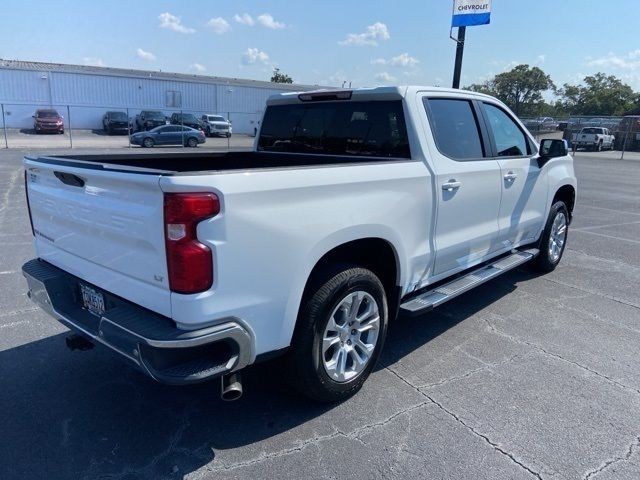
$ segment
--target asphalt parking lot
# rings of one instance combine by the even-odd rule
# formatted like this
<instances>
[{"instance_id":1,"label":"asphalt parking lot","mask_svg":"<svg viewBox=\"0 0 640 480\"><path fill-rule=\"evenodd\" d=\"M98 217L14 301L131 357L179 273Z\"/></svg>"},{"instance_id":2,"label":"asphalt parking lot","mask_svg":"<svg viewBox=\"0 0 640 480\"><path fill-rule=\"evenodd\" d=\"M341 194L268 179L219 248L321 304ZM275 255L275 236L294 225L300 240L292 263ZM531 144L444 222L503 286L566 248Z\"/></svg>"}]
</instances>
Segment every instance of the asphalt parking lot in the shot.
<instances>
[{"instance_id":1,"label":"asphalt parking lot","mask_svg":"<svg viewBox=\"0 0 640 480\"><path fill-rule=\"evenodd\" d=\"M640 479L640 155L628 154L629 161L616 160L611 152L577 154L575 163L579 184L578 202L563 261L554 273L539 277L523 269L509 273L417 319L402 318L392 325L379 366L358 395L340 405L314 405L282 388L276 363L264 364L245 374L245 394L238 402L222 403L217 382L185 388L164 387L121 365L111 353L96 348L88 352L70 352L65 346L66 329L40 311L28 300L20 266L34 255L24 197L20 150L0 151L0 432L0 478L5 479L266 478L594 479Z\"/></svg>"}]
</instances>

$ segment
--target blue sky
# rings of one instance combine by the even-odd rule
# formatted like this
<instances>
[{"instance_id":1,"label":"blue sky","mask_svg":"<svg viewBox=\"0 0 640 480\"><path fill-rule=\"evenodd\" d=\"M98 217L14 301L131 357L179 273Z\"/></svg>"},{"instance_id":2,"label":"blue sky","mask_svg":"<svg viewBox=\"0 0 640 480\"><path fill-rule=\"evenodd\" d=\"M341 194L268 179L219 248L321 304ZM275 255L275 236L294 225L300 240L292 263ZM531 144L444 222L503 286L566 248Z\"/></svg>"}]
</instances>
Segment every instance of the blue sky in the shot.
<instances>
[{"instance_id":1,"label":"blue sky","mask_svg":"<svg viewBox=\"0 0 640 480\"><path fill-rule=\"evenodd\" d=\"M223 1L210 0L170 1L166 0L50 1L5 1L0 16L0 58L158 70L268 80L273 65L277 65L298 83L336 85L350 80L355 87L382 84L420 84L450 86L456 44L448 38L452 0L341 0L309 1L305 0ZM462 81L463 85L481 81L518 63L536 64L549 73L557 84L577 81L586 75L600 71L618 76L640 91L640 35L630 21L637 17L638 0L529 0L494 0L491 25L468 28Z\"/></svg>"}]
</instances>

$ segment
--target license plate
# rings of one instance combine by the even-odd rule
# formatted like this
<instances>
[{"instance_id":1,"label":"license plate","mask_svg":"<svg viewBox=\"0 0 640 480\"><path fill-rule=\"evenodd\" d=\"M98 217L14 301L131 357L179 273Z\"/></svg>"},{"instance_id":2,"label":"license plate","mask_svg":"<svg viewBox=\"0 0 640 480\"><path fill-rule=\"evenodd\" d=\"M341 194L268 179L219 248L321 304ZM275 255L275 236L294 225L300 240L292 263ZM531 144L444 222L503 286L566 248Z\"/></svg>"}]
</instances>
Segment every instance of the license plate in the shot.
<instances>
[{"instance_id":1,"label":"license plate","mask_svg":"<svg viewBox=\"0 0 640 480\"><path fill-rule=\"evenodd\" d=\"M82 297L82 303L84 307L92 313L98 315L102 315L105 311L105 305L104 298L103 294L88 286L80 284L80 290Z\"/></svg>"}]
</instances>

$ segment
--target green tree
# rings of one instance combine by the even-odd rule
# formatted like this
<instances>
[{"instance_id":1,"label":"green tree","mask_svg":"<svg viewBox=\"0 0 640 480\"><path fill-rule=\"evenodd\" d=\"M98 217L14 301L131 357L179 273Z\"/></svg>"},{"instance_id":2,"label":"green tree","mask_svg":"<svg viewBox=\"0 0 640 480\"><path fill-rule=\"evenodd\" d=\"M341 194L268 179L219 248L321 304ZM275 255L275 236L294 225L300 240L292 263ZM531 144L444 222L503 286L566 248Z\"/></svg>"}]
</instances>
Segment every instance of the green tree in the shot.
<instances>
[{"instance_id":1,"label":"green tree","mask_svg":"<svg viewBox=\"0 0 640 480\"><path fill-rule=\"evenodd\" d=\"M291 84L293 83L293 79L288 75L280 72L280 68L274 67L273 73L270 81L276 83L284 83Z\"/></svg>"},{"instance_id":2,"label":"green tree","mask_svg":"<svg viewBox=\"0 0 640 480\"><path fill-rule=\"evenodd\" d=\"M621 115L633 109L638 101L638 95L634 93L632 88L613 75L607 75L601 72L594 75L586 76L581 85L564 84L562 88L558 90L559 99L557 106L571 114L608 116L613 115Z\"/></svg>"},{"instance_id":3,"label":"green tree","mask_svg":"<svg viewBox=\"0 0 640 480\"><path fill-rule=\"evenodd\" d=\"M510 107L516 115L522 116L538 114L542 111L549 111L549 105L544 102L543 93L550 90L555 92L555 86L550 76L537 66L530 67L526 64L521 64L506 72L501 73L481 84L471 84L467 89L489 94L497 97Z\"/></svg>"}]
</instances>

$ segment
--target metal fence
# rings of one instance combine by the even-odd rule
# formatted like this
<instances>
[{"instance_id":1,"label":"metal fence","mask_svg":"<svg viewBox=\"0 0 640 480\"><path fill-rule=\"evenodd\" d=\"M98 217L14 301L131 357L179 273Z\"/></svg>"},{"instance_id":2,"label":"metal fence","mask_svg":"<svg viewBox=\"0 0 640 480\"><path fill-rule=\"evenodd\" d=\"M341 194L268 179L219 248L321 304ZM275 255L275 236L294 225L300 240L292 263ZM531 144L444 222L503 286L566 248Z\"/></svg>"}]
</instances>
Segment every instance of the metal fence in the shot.
<instances>
[{"instance_id":1,"label":"metal fence","mask_svg":"<svg viewBox=\"0 0 640 480\"><path fill-rule=\"evenodd\" d=\"M560 135L567 140L572 149L574 141L582 129L586 127L597 127L606 128L615 137L613 149L623 151L640 151L640 116L608 117L577 116L555 119L548 117L527 118L521 116L521 120L530 132L538 138L552 134Z\"/></svg>"},{"instance_id":2,"label":"metal fence","mask_svg":"<svg viewBox=\"0 0 640 480\"><path fill-rule=\"evenodd\" d=\"M187 110L176 108L129 108L106 106L88 106L12 103L2 103L0 107L0 147L15 148L131 148L130 135L141 129L135 120L142 111L161 111L165 118L165 123L169 125L172 114L193 114L199 121L203 115L219 115L229 120L232 132L229 138L222 132L217 137L215 129L202 146L235 148L252 146L263 112L216 112L200 110ZM58 128L54 127L49 131L36 130L35 113L39 109L53 109L61 116L61 124ZM105 129L104 119L107 112L121 112L127 116L128 129L113 135ZM183 123L176 120L175 125Z\"/></svg>"}]
</instances>

